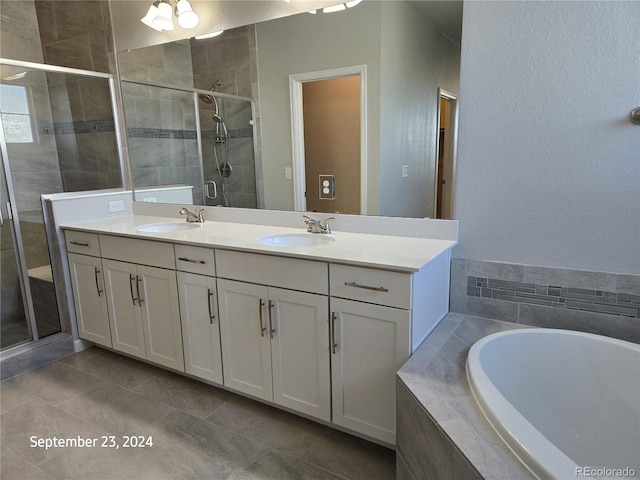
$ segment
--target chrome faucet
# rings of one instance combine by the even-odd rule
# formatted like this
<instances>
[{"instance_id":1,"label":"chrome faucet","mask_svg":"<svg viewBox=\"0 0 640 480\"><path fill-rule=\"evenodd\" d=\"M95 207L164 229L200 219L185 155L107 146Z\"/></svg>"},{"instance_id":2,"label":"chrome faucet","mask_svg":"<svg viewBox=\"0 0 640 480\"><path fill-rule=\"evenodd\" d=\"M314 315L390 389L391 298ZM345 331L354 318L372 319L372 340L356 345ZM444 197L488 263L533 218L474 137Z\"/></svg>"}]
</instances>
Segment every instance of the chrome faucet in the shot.
<instances>
[{"instance_id":1,"label":"chrome faucet","mask_svg":"<svg viewBox=\"0 0 640 480\"><path fill-rule=\"evenodd\" d=\"M313 233L317 233L330 234L331 230L329 222L336 219L333 217L328 217L323 221L319 221L310 217L306 215L302 215L307 226L307 231Z\"/></svg>"},{"instance_id":2,"label":"chrome faucet","mask_svg":"<svg viewBox=\"0 0 640 480\"><path fill-rule=\"evenodd\" d=\"M180 215L185 216L186 214L186 221L190 223L204 223L205 221L203 213L205 209L198 210L197 214L192 212L185 207L183 207L179 212Z\"/></svg>"}]
</instances>

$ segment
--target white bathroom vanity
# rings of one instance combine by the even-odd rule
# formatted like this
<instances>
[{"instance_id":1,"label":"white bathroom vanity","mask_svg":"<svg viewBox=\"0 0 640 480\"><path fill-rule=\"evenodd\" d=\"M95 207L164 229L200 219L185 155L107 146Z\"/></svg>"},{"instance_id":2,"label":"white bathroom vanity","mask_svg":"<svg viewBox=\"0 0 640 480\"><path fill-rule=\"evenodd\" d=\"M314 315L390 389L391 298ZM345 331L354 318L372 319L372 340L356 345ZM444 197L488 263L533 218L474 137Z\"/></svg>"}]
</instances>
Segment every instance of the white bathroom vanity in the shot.
<instances>
[{"instance_id":1,"label":"white bathroom vanity","mask_svg":"<svg viewBox=\"0 0 640 480\"><path fill-rule=\"evenodd\" d=\"M187 224L183 219L134 214L63 225L79 338L228 389L389 445L395 445L395 374L449 310L450 252L458 238L436 239L337 231L328 235L307 233L304 228L211 221Z\"/></svg>"}]
</instances>

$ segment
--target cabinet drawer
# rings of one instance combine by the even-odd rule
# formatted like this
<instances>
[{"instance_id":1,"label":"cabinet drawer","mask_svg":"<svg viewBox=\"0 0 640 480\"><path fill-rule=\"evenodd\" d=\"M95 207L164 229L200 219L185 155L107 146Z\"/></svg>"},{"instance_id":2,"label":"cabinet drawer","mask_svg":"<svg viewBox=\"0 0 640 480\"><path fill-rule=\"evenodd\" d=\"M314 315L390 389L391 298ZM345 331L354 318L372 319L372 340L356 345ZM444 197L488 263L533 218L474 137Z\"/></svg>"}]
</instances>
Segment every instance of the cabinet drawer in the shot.
<instances>
[{"instance_id":1,"label":"cabinet drawer","mask_svg":"<svg viewBox=\"0 0 640 480\"><path fill-rule=\"evenodd\" d=\"M330 296L406 309L410 309L411 301L411 274L343 265L330 264Z\"/></svg>"},{"instance_id":2,"label":"cabinet drawer","mask_svg":"<svg viewBox=\"0 0 640 480\"><path fill-rule=\"evenodd\" d=\"M174 245L175 253L175 261L177 270L204 275L215 276L214 250L209 248L189 246L176 244Z\"/></svg>"},{"instance_id":3,"label":"cabinet drawer","mask_svg":"<svg viewBox=\"0 0 640 480\"><path fill-rule=\"evenodd\" d=\"M328 271L326 263L275 256L220 250L216 250L217 277L238 280L247 282L328 295Z\"/></svg>"},{"instance_id":4,"label":"cabinet drawer","mask_svg":"<svg viewBox=\"0 0 640 480\"><path fill-rule=\"evenodd\" d=\"M100 235L100 249L104 258L170 269L175 269L175 264L173 244L161 242L120 237L108 235Z\"/></svg>"},{"instance_id":5,"label":"cabinet drawer","mask_svg":"<svg viewBox=\"0 0 640 480\"><path fill-rule=\"evenodd\" d=\"M71 253L79 253L99 257L100 255L100 246L97 234L69 230L65 230L65 239L67 251Z\"/></svg>"}]
</instances>

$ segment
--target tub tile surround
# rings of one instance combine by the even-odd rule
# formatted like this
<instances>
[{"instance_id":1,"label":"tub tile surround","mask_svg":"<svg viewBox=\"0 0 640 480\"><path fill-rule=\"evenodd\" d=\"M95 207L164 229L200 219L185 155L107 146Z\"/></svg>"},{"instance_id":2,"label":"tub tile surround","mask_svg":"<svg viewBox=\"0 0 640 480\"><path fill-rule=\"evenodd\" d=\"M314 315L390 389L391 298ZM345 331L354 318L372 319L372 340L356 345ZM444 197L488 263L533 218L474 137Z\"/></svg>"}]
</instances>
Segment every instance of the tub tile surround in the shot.
<instances>
[{"instance_id":1,"label":"tub tile surround","mask_svg":"<svg viewBox=\"0 0 640 480\"><path fill-rule=\"evenodd\" d=\"M466 374L466 358L471 345L484 336L501 331L526 327L516 324L450 312L397 374L397 478L417 480L424 478L491 479L530 479L534 477L518 460L494 431L479 409L471 393Z\"/></svg>"},{"instance_id":2,"label":"tub tile surround","mask_svg":"<svg viewBox=\"0 0 640 480\"><path fill-rule=\"evenodd\" d=\"M640 275L619 274L527 265L480 261L452 258L450 311L532 326L583 331L640 343Z\"/></svg>"}]
</instances>

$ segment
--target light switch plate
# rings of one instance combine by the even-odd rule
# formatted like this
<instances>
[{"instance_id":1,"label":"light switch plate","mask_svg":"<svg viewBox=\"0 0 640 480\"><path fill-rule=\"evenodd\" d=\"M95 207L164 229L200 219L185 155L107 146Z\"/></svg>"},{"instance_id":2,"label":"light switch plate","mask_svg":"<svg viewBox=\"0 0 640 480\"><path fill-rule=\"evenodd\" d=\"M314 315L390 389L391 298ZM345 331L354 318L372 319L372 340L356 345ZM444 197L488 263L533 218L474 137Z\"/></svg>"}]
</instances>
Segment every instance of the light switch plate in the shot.
<instances>
[{"instance_id":1,"label":"light switch plate","mask_svg":"<svg viewBox=\"0 0 640 480\"><path fill-rule=\"evenodd\" d=\"M401 168L401 177L408 177L408 165L403 165Z\"/></svg>"}]
</instances>

